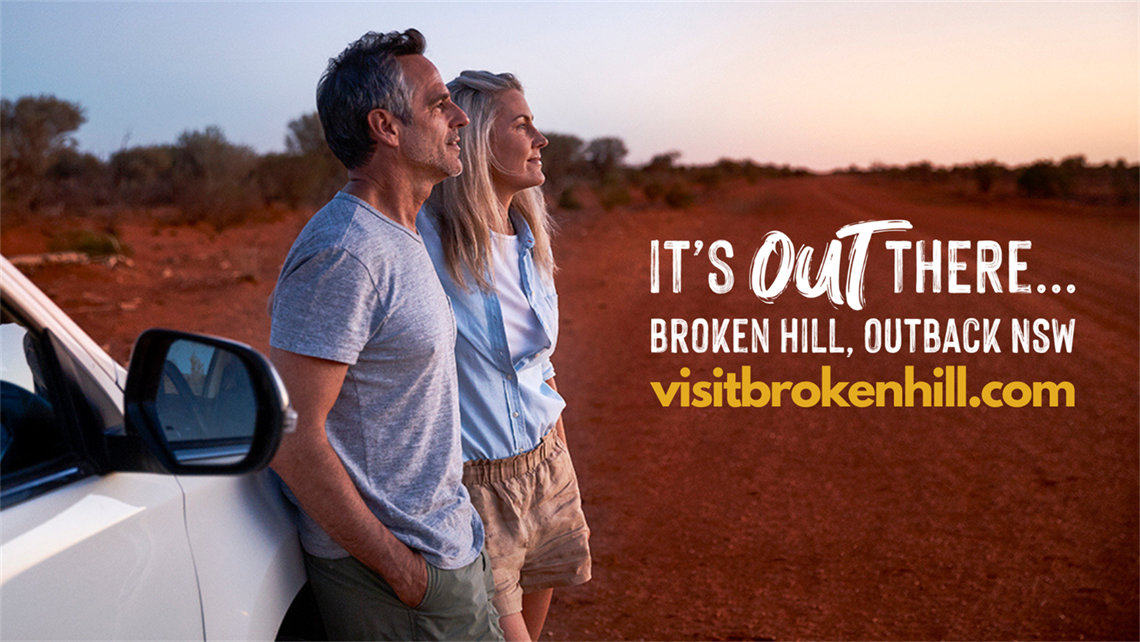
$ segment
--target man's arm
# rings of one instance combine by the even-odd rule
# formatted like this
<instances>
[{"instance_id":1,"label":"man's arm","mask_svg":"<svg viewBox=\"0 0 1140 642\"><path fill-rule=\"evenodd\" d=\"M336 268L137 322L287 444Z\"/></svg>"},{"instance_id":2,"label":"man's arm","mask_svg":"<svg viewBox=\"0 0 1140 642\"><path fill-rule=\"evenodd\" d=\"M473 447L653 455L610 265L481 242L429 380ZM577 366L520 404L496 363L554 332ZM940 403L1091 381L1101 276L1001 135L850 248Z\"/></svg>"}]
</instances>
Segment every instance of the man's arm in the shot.
<instances>
[{"instance_id":1,"label":"man's arm","mask_svg":"<svg viewBox=\"0 0 1140 642\"><path fill-rule=\"evenodd\" d=\"M305 511L332 539L354 557L385 578L404 604L415 607L422 601L427 589L427 568L423 557L402 543L375 516L367 506L326 436L325 422L344 382L348 366L337 362L305 356L271 347L271 359L285 384L298 417L296 431L285 435L271 465L286 483Z\"/></svg>"}]
</instances>

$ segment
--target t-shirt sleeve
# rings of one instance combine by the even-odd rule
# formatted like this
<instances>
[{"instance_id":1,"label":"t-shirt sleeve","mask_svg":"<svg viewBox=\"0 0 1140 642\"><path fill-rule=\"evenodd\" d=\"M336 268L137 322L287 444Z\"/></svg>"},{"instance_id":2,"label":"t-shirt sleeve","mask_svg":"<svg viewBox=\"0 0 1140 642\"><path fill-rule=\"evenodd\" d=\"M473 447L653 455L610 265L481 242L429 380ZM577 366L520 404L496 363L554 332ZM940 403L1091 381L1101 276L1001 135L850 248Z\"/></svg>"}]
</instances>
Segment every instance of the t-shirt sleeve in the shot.
<instances>
[{"instance_id":1,"label":"t-shirt sleeve","mask_svg":"<svg viewBox=\"0 0 1140 642\"><path fill-rule=\"evenodd\" d=\"M382 318L375 276L350 252L343 248L334 247L323 249L290 263L280 278L273 296L272 321L270 343L273 347L303 355L326 359L352 365L378 327L377 322Z\"/></svg>"}]
</instances>

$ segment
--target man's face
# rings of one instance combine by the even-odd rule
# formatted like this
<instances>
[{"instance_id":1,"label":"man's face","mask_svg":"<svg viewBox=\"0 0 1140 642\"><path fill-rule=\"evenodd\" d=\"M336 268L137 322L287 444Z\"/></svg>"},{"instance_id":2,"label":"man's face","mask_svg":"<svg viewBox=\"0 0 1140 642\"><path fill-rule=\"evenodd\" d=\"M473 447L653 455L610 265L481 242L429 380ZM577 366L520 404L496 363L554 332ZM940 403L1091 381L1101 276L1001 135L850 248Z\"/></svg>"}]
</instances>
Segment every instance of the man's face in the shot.
<instances>
[{"instance_id":1,"label":"man's face","mask_svg":"<svg viewBox=\"0 0 1140 642\"><path fill-rule=\"evenodd\" d=\"M428 177L438 182L449 176L459 175L462 170L458 129L470 123L466 114L451 101L449 92L434 65L422 55L407 55L397 58L402 67L405 78L412 91L411 102L412 119L402 130L400 144L403 155L414 165L423 169Z\"/></svg>"}]
</instances>

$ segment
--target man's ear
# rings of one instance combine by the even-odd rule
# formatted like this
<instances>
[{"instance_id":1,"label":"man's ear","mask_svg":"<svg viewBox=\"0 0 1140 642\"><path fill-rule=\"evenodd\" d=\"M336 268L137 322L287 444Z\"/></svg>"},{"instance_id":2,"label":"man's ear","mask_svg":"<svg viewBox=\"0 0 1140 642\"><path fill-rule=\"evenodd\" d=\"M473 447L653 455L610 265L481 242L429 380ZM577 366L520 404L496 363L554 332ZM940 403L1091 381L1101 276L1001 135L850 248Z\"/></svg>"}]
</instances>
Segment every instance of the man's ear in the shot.
<instances>
[{"instance_id":1,"label":"man's ear","mask_svg":"<svg viewBox=\"0 0 1140 642\"><path fill-rule=\"evenodd\" d=\"M399 136L403 123L392 113L383 109L374 109L368 113L368 124L371 135L377 142L394 148L399 146Z\"/></svg>"}]
</instances>

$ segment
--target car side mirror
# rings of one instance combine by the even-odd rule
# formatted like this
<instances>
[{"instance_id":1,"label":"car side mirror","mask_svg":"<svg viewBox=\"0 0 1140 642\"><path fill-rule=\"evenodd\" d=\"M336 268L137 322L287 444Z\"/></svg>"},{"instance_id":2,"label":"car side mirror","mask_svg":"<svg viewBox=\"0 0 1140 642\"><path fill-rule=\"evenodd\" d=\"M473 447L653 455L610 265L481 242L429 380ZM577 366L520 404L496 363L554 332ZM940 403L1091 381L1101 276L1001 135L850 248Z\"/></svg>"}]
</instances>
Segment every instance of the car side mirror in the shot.
<instances>
[{"instance_id":1,"label":"car side mirror","mask_svg":"<svg viewBox=\"0 0 1140 642\"><path fill-rule=\"evenodd\" d=\"M278 446L283 432L292 431L296 418L283 383L268 360L250 347L223 339L170 330L150 329L139 337L132 352L124 396L127 431L143 438L150 452L166 470L174 474L195 475L239 474L258 471L268 465Z\"/></svg>"}]
</instances>

